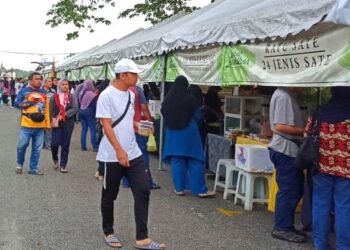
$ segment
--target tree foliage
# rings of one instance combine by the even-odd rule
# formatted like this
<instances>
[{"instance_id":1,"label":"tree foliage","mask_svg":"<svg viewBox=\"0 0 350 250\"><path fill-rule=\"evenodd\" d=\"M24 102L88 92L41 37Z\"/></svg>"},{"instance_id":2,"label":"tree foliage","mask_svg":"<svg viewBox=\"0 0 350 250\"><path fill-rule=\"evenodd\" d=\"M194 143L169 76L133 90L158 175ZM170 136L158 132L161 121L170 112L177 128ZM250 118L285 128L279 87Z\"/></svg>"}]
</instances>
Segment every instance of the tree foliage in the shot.
<instances>
[{"instance_id":1,"label":"tree foliage","mask_svg":"<svg viewBox=\"0 0 350 250\"><path fill-rule=\"evenodd\" d=\"M94 32L93 25L99 23L110 25L111 21L101 16L95 16L97 10L110 6L115 7L116 5L116 0L58 0L56 4L53 5L47 14L50 18L45 24L54 27L62 25L72 24L75 28L75 30L67 34L66 40L70 40L78 38L80 29L86 29L90 32ZM124 17L132 18L136 16L143 15L145 16L145 21L148 21L154 24L164 20L181 11L191 12L197 9L197 7L191 7L187 4L192 0L144 0L144 3L137 4L132 8L122 10L118 17L119 18L126 18Z\"/></svg>"},{"instance_id":2,"label":"tree foliage","mask_svg":"<svg viewBox=\"0 0 350 250\"><path fill-rule=\"evenodd\" d=\"M79 30L85 28L90 32L94 32L93 24L102 23L108 25L112 23L103 17L94 15L98 9L102 9L108 6L115 6L115 2L112 0L60 0L55 4L54 4L47 14L50 18L46 23L46 25L50 25L52 27L56 27L63 24L72 24L77 29L67 34L67 40L76 39L79 35Z\"/></svg>"},{"instance_id":3,"label":"tree foliage","mask_svg":"<svg viewBox=\"0 0 350 250\"><path fill-rule=\"evenodd\" d=\"M168 18L176 14L181 11L191 12L199 8L195 7L191 7L186 4L190 1L188 0L145 0L144 3L137 4L132 8L124 10L120 13L119 18L127 17L132 18L136 16L143 15L145 16L145 21L150 21L153 25Z\"/></svg>"}]
</instances>

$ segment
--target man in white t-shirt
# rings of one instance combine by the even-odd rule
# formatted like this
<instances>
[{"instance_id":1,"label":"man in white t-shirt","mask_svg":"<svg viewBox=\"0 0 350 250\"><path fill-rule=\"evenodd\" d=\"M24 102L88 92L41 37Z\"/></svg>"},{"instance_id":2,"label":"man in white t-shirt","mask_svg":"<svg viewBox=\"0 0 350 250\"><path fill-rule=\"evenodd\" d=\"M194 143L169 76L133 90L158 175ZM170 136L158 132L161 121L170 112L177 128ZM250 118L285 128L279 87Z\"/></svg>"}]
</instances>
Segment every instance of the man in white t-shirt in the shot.
<instances>
[{"instance_id":1,"label":"man in white t-shirt","mask_svg":"<svg viewBox=\"0 0 350 250\"><path fill-rule=\"evenodd\" d=\"M134 247L140 249L164 249L165 245L152 241L148 236L148 230L147 226L150 191L147 169L143 160L141 151L138 146L136 141L133 127L134 107L134 94L127 89L136 84L140 70L132 60L128 59L121 59L115 66L116 79L103 91L99 97L97 105L96 118L100 118L105 134L100 143L96 159L104 163L105 167L104 185L102 191L101 206L103 225L103 229L105 236L105 242L111 247L118 248L122 247L119 239L115 236L113 227L114 221L114 200L116 200L118 194L120 182L123 176L127 176L134 198L134 209L136 225L136 242ZM120 121L115 127L111 125L119 119Z\"/></svg>"}]
</instances>

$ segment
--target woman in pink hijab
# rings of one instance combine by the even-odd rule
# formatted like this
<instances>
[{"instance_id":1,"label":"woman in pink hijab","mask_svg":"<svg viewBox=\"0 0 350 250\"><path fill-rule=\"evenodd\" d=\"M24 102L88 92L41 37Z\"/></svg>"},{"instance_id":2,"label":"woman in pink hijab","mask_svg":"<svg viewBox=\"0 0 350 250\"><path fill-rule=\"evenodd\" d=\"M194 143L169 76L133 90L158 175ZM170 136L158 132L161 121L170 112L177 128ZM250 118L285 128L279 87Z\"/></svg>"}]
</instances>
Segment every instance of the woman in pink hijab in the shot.
<instances>
[{"instance_id":1,"label":"woman in pink hijab","mask_svg":"<svg viewBox=\"0 0 350 250\"><path fill-rule=\"evenodd\" d=\"M81 149L86 152L87 148L86 141L86 136L89 128L90 130L90 135L92 147L94 152L98 152L98 147L96 127L96 117L95 119L96 112L97 96L94 91L94 82L91 80L84 80L83 87L79 94L79 102L80 106L79 113L79 119L82 127L81 134Z\"/></svg>"}]
</instances>

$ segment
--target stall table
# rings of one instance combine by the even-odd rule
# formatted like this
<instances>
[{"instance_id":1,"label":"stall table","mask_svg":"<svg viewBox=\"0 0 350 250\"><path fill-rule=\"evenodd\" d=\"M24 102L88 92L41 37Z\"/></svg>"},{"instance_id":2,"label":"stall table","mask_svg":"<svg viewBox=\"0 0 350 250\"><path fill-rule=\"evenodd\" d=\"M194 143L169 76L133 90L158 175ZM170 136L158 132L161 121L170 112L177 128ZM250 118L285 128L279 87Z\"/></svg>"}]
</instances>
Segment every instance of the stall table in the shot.
<instances>
[{"instance_id":1,"label":"stall table","mask_svg":"<svg viewBox=\"0 0 350 250\"><path fill-rule=\"evenodd\" d=\"M206 151L206 160L207 168L211 171L215 173L216 171L217 164L220 159L232 159L233 157L233 148L232 148L234 145L231 139L226 138L222 136L208 133L207 135L206 142L205 153Z\"/></svg>"}]
</instances>

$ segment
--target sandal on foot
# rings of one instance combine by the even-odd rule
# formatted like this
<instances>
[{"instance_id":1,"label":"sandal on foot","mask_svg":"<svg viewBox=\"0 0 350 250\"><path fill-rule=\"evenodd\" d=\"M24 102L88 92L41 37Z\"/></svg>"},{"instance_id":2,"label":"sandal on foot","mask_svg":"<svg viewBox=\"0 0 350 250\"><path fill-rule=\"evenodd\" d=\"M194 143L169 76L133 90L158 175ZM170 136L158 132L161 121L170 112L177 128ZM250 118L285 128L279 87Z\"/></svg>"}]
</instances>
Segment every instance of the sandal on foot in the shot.
<instances>
[{"instance_id":1,"label":"sandal on foot","mask_svg":"<svg viewBox=\"0 0 350 250\"><path fill-rule=\"evenodd\" d=\"M114 234L110 234L112 235L105 236L105 242L109 247L114 248L121 248L122 246L120 241ZM114 245L117 244L117 246Z\"/></svg>"},{"instance_id":2,"label":"sandal on foot","mask_svg":"<svg viewBox=\"0 0 350 250\"><path fill-rule=\"evenodd\" d=\"M163 244L153 241L151 241L148 245L144 245L134 244L134 246L136 249L147 250L161 250L165 249L165 246L160 246Z\"/></svg>"},{"instance_id":3,"label":"sandal on foot","mask_svg":"<svg viewBox=\"0 0 350 250\"><path fill-rule=\"evenodd\" d=\"M174 193L178 196L183 196L186 194L182 191L178 192L175 190Z\"/></svg>"},{"instance_id":4,"label":"sandal on foot","mask_svg":"<svg viewBox=\"0 0 350 250\"><path fill-rule=\"evenodd\" d=\"M17 174L22 174L22 168L20 167L16 167L16 170L15 170Z\"/></svg>"},{"instance_id":5,"label":"sandal on foot","mask_svg":"<svg viewBox=\"0 0 350 250\"><path fill-rule=\"evenodd\" d=\"M28 174L35 175L43 175L43 173L39 170L30 170L29 169Z\"/></svg>"},{"instance_id":6,"label":"sandal on foot","mask_svg":"<svg viewBox=\"0 0 350 250\"><path fill-rule=\"evenodd\" d=\"M98 179L99 179L99 175L100 177L98 170L94 175L95 178Z\"/></svg>"},{"instance_id":7,"label":"sandal on foot","mask_svg":"<svg viewBox=\"0 0 350 250\"><path fill-rule=\"evenodd\" d=\"M202 194L198 194L199 197L202 198L208 198L215 197L216 196L216 192L212 191L208 191L208 192Z\"/></svg>"}]
</instances>

